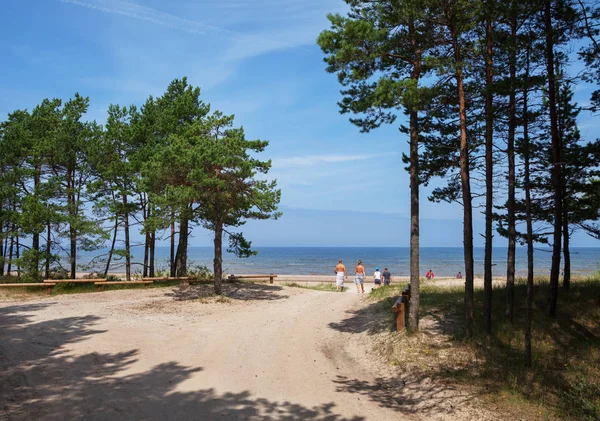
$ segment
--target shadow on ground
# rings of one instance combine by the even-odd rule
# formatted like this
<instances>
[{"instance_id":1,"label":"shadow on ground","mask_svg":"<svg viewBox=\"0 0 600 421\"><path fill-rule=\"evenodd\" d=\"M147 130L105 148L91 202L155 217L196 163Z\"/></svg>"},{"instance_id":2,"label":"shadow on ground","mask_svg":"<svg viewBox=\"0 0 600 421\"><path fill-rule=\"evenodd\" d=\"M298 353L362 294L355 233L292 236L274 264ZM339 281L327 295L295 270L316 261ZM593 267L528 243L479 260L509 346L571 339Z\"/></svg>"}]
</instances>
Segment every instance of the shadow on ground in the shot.
<instances>
[{"instance_id":1,"label":"shadow on ground","mask_svg":"<svg viewBox=\"0 0 600 421\"><path fill-rule=\"evenodd\" d=\"M392 299L387 299L379 302L375 302L363 307L346 311L347 317L341 321L329 323L329 327L335 330L346 333L361 333L365 332L371 335L387 332L391 332L395 330L395 315L390 311L394 300ZM387 316L384 309L388 309L389 313Z\"/></svg>"},{"instance_id":2,"label":"shadow on ground","mask_svg":"<svg viewBox=\"0 0 600 421\"><path fill-rule=\"evenodd\" d=\"M367 381L339 376L335 381L337 392L345 392L363 396L382 407L396 411L400 414L409 415L413 414L424 418L455 415L456 410L477 396L465 390L458 391L455 387L439 382L433 382L428 377L411 375L404 378L377 378L372 381Z\"/></svg>"},{"instance_id":3,"label":"shadow on ground","mask_svg":"<svg viewBox=\"0 0 600 421\"><path fill-rule=\"evenodd\" d=\"M223 282L223 296L235 300L279 300L289 298L289 295L282 295L283 287L275 285L270 285L254 283L240 282ZM201 298L214 297L214 288L212 284L199 284L191 286L178 287L164 295L172 297L174 300L179 301L193 300Z\"/></svg>"},{"instance_id":4,"label":"shadow on ground","mask_svg":"<svg viewBox=\"0 0 600 421\"><path fill-rule=\"evenodd\" d=\"M365 418L356 416L349 418L339 416L333 403L312 407L307 407L289 402L278 402L253 396L247 391L236 393L218 393L213 389L182 391L181 384L193 376L202 375L202 367L186 367L174 362L163 363L143 372L135 372L133 365L137 360L140 351L135 349L112 354L93 352L77 356L71 355L65 346L105 332L93 327L101 319L94 316L75 318L62 318L38 322L32 321L32 314L42 311L48 304L17 305L0 309L0 420L18 421L23 420L49 421L71 419L102 420L235 420L295 421L304 420L329 421L361 421Z\"/></svg>"}]
</instances>

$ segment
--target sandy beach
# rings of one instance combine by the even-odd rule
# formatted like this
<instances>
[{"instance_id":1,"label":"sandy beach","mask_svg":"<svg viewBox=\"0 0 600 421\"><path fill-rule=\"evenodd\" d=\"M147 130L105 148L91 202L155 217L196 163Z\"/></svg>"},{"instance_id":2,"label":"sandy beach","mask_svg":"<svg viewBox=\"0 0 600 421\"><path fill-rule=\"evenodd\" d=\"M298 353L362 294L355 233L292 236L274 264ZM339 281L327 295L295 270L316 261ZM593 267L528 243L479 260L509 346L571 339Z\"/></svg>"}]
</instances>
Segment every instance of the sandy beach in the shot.
<instances>
[{"instance_id":1,"label":"sandy beach","mask_svg":"<svg viewBox=\"0 0 600 421\"><path fill-rule=\"evenodd\" d=\"M384 379L370 359L370 320L356 316L370 304L367 298L352 292L342 294L263 284L226 284L227 299L220 302L199 298L210 285L185 288L162 288L53 296L0 299L0 368L3 372L0 399L0 420L54 420L75 419L98 420L199 420L310 420L346 421L396 419L399 415L408 420L459 420L492 419L478 407L474 398L465 404L464 391L449 390L429 379L394 378ZM381 384L389 385L384 394L368 391L383 390Z\"/></svg>"}]
</instances>

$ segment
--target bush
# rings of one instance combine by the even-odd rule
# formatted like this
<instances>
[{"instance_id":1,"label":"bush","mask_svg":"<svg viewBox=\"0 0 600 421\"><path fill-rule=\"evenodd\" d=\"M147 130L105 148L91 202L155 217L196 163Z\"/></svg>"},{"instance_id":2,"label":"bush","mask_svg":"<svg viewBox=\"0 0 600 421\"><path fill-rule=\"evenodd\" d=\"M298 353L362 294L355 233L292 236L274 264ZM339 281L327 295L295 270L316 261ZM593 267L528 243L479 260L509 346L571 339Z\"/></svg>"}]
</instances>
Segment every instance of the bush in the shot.
<instances>
[{"instance_id":1,"label":"bush","mask_svg":"<svg viewBox=\"0 0 600 421\"><path fill-rule=\"evenodd\" d=\"M69 274L65 269L58 267L59 268L54 268L50 271L49 278L57 280L58 279L67 279L69 278Z\"/></svg>"},{"instance_id":2,"label":"bush","mask_svg":"<svg viewBox=\"0 0 600 421\"><path fill-rule=\"evenodd\" d=\"M205 266L203 265L193 265L188 271L189 276L192 276L198 279L198 280L207 281L213 280L214 277L212 272Z\"/></svg>"},{"instance_id":3,"label":"bush","mask_svg":"<svg viewBox=\"0 0 600 421\"><path fill-rule=\"evenodd\" d=\"M94 279L101 278L104 277L99 274L94 272L92 272L83 276L83 279Z\"/></svg>"}]
</instances>

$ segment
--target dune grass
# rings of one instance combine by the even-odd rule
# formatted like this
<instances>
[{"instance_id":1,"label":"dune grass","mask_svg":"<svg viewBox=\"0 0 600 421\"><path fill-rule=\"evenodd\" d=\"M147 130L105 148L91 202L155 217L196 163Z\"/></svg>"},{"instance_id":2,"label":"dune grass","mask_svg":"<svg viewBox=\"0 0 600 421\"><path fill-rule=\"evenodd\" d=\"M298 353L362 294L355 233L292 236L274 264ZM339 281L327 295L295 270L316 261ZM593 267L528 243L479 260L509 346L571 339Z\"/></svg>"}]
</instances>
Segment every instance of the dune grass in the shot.
<instances>
[{"instance_id":1,"label":"dune grass","mask_svg":"<svg viewBox=\"0 0 600 421\"><path fill-rule=\"evenodd\" d=\"M475 289L475 334L468 340L464 334L464 287L437 287L434 282L425 282L421 289L421 332L415 335L400 335L395 343L388 346L388 359L428 372L433 376L479 389L480 393L502 408L517 413L528 413L527 419L553 419L560 417L567 419L600 420L600 275L574 280L568 292L561 288L559 294L557 318L549 318L545 313L548 294L547 279L537 278L534 292L533 341L533 368L527 369L524 364L524 342L526 283L520 278L515 288L515 315L513 325L505 317L505 288L494 288L493 317L493 332L489 336L485 331L483 321L483 289ZM395 297L399 295L406 284L376 289L371 295L376 309L392 319L390 309Z\"/></svg>"}]
</instances>

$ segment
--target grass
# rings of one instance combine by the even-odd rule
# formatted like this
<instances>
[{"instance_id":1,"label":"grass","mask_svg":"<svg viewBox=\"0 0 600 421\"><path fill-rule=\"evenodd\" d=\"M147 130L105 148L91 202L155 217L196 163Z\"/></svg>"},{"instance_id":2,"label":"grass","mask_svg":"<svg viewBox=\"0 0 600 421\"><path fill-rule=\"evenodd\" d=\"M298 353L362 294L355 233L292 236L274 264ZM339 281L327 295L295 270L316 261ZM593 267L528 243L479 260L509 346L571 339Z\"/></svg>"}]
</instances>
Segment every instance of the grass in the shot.
<instances>
[{"instance_id":1,"label":"grass","mask_svg":"<svg viewBox=\"0 0 600 421\"><path fill-rule=\"evenodd\" d=\"M331 283L322 283L314 285L301 284L294 282L291 283L283 283L280 285L291 287L307 289L322 291L333 292L337 292L335 284ZM343 292L345 292L349 289L346 286Z\"/></svg>"},{"instance_id":2,"label":"grass","mask_svg":"<svg viewBox=\"0 0 600 421\"><path fill-rule=\"evenodd\" d=\"M468 340L464 334L464 287L439 287L433 282L425 282L421 288L421 332L415 335L396 335L386 345L387 358L392 365L401 363L405 368L427 373L441 379L476 388L485 398L505 411L531 419L553 419L557 417L576 420L600 420L600 274L586 279L574 280L569 291L559 290L557 318L550 318L545 315L548 293L547 279L537 278L534 293L534 314L532 338L533 368L527 369L524 364L524 342L526 283L520 279L515 288L514 324L504 317L505 293L503 288L493 289L493 334L487 335L483 323L483 289L475 290L475 317L474 336ZM400 294L405 284L376 289L371 295L375 311L389 315L395 297Z\"/></svg>"}]
</instances>

